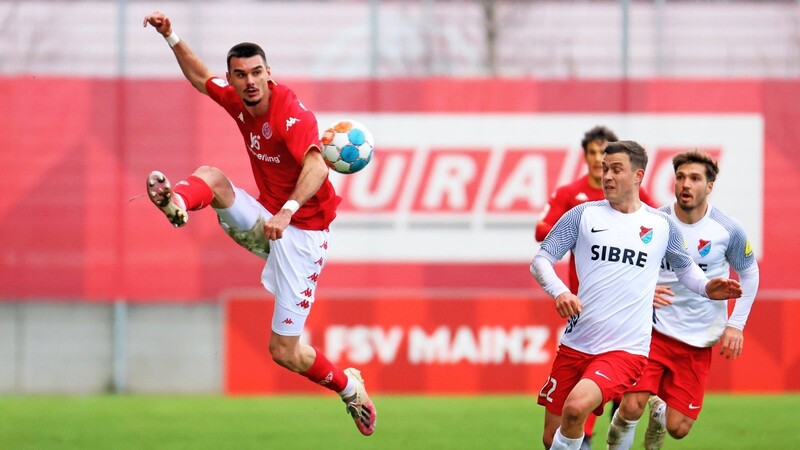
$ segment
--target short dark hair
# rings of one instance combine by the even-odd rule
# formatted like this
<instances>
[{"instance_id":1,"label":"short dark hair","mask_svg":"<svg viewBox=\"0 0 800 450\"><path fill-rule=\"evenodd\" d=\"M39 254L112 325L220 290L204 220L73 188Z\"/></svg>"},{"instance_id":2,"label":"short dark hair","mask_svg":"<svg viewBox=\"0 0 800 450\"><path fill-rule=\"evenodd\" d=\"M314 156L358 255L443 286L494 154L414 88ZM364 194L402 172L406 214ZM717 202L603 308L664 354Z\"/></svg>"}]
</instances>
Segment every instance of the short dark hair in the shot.
<instances>
[{"instance_id":1,"label":"short dark hair","mask_svg":"<svg viewBox=\"0 0 800 450\"><path fill-rule=\"evenodd\" d=\"M249 42L244 42L234 45L229 51L227 55L227 67L230 71L230 62L232 58L247 58L255 56L261 56L266 67L267 62L264 50L257 44Z\"/></svg>"},{"instance_id":2,"label":"short dark hair","mask_svg":"<svg viewBox=\"0 0 800 450\"><path fill-rule=\"evenodd\" d=\"M709 154L693 149L677 155L672 159L674 171L677 172L679 167L688 163L695 163L703 165L705 168L705 174L708 182L714 182L719 171L718 163L712 159Z\"/></svg>"},{"instance_id":3,"label":"short dark hair","mask_svg":"<svg viewBox=\"0 0 800 450\"><path fill-rule=\"evenodd\" d=\"M585 133L581 143L583 150L586 155L588 144L596 140L601 140L607 142L615 142L619 140L615 133L608 128L604 126L596 126Z\"/></svg>"},{"instance_id":4,"label":"short dark hair","mask_svg":"<svg viewBox=\"0 0 800 450\"><path fill-rule=\"evenodd\" d=\"M641 145L633 141L619 141L615 142L612 142L607 145L605 149L605 154L625 153L629 156L632 166L641 169L646 169L648 158L646 151Z\"/></svg>"}]
</instances>

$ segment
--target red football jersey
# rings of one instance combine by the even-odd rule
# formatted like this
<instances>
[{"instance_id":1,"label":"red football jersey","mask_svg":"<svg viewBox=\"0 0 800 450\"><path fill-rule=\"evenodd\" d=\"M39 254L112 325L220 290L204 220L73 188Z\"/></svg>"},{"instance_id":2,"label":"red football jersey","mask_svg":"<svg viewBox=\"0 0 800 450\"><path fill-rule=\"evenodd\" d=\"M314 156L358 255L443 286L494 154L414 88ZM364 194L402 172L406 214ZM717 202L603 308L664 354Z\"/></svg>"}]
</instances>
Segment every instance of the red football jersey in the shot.
<instances>
[{"instance_id":1,"label":"red football jersey","mask_svg":"<svg viewBox=\"0 0 800 450\"><path fill-rule=\"evenodd\" d=\"M260 117L252 117L233 88L223 79L212 77L205 83L208 95L225 109L236 122L242 134L247 150L256 184L259 191L258 201L274 215L278 212L294 190L301 171L303 158L311 147L321 148L316 116L300 102L292 90L273 81L268 82L271 93L267 113ZM291 224L301 229L314 230L325 230L336 216L336 208L341 200L336 194L330 181L326 179L316 193L292 216Z\"/></svg>"},{"instance_id":2,"label":"red football jersey","mask_svg":"<svg viewBox=\"0 0 800 450\"><path fill-rule=\"evenodd\" d=\"M535 232L535 239L541 243L562 215L574 207L589 201L599 201L605 198L602 188L594 188L589 183L589 175L587 174L569 184L557 188L548 203L544 217L538 222ZM572 254L570 254L569 265L569 288L573 293L577 293L578 287L578 279ZM650 196L644 189L639 189L639 196L641 201L653 207L657 207Z\"/></svg>"}]
</instances>

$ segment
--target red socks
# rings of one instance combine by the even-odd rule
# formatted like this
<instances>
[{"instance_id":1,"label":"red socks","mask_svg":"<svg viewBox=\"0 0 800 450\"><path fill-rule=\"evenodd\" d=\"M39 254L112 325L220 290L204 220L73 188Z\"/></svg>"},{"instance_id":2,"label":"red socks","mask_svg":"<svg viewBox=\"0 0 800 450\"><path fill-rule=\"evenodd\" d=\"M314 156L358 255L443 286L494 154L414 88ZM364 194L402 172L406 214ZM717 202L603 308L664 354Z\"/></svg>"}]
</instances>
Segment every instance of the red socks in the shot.
<instances>
[{"instance_id":1,"label":"red socks","mask_svg":"<svg viewBox=\"0 0 800 450\"><path fill-rule=\"evenodd\" d=\"M319 349L315 347L316 357L311 367L306 371L301 374L310 380L338 393L344 390L347 385L348 379L344 372L340 369L332 364Z\"/></svg>"},{"instance_id":2,"label":"red socks","mask_svg":"<svg viewBox=\"0 0 800 450\"><path fill-rule=\"evenodd\" d=\"M173 189L173 192L181 196L184 201L187 210L197 210L210 205L213 199L213 191L202 179L193 175L184 180L177 183Z\"/></svg>"}]
</instances>

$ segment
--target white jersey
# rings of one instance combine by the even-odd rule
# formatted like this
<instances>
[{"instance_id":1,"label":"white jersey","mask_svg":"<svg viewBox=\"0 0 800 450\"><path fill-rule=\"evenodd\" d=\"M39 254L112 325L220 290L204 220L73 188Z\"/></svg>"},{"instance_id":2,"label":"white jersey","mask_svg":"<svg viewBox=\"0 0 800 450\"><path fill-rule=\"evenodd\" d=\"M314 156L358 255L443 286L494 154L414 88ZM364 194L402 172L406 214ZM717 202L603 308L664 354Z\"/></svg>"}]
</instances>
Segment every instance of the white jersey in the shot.
<instances>
[{"instance_id":1,"label":"white jersey","mask_svg":"<svg viewBox=\"0 0 800 450\"><path fill-rule=\"evenodd\" d=\"M661 261L664 257L675 268L689 267L693 262L684 248L682 236L668 215L644 204L635 212L626 214L613 209L607 200L585 203L570 210L560 219L542 243L542 249L559 259L571 249L574 253L577 273L580 283L577 295L582 302L582 312L569 318L561 343L584 353L597 354L619 350L643 356L649 355L652 326L653 299Z\"/></svg>"},{"instance_id":2,"label":"white jersey","mask_svg":"<svg viewBox=\"0 0 800 450\"><path fill-rule=\"evenodd\" d=\"M729 277L731 265L739 273L757 263L742 226L737 221L710 205L706 214L701 220L693 224L686 224L680 221L675 214L673 204L659 209L672 217L684 237L689 252L694 260L705 272L708 278ZM700 296L684 287L678 280L669 261L662 261L658 284L669 286L675 294L672 305L655 310L653 320L655 329L661 333L696 347L712 347L719 339L727 323L727 301L714 301Z\"/></svg>"}]
</instances>

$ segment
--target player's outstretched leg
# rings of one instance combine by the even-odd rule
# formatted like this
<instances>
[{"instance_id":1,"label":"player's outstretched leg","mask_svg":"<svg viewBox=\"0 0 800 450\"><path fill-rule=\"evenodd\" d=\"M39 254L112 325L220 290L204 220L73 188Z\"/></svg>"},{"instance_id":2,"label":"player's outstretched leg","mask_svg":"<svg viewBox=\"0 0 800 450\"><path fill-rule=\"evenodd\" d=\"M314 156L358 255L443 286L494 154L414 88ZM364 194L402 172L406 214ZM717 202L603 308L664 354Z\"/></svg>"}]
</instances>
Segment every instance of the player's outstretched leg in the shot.
<instances>
[{"instance_id":1,"label":"player's outstretched leg","mask_svg":"<svg viewBox=\"0 0 800 450\"><path fill-rule=\"evenodd\" d=\"M186 210L182 205L178 205L183 202L179 200L174 202L172 186L164 174L158 171L152 171L149 175L147 181L147 190L148 196L153 204L157 206L165 215L170 222L176 227L184 226L188 221L188 215Z\"/></svg>"},{"instance_id":2,"label":"player's outstretched leg","mask_svg":"<svg viewBox=\"0 0 800 450\"><path fill-rule=\"evenodd\" d=\"M359 370L352 368L348 368L343 371L348 377L348 378L356 382L355 393L349 396L343 397L343 400L346 404L347 410L353 418L358 429L363 435L368 436L374 433L376 425L377 412L367 393L364 381Z\"/></svg>"},{"instance_id":3,"label":"player's outstretched leg","mask_svg":"<svg viewBox=\"0 0 800 450\"><path fill-rule=\"evenodd\" d=\"M645 450L658 450L662 448L665 441L666 429L665 421L666 419L666 403L656 395L652 395L648 401L650 410L648 426L645 435Z\"/></svg>"}]
</instances>

